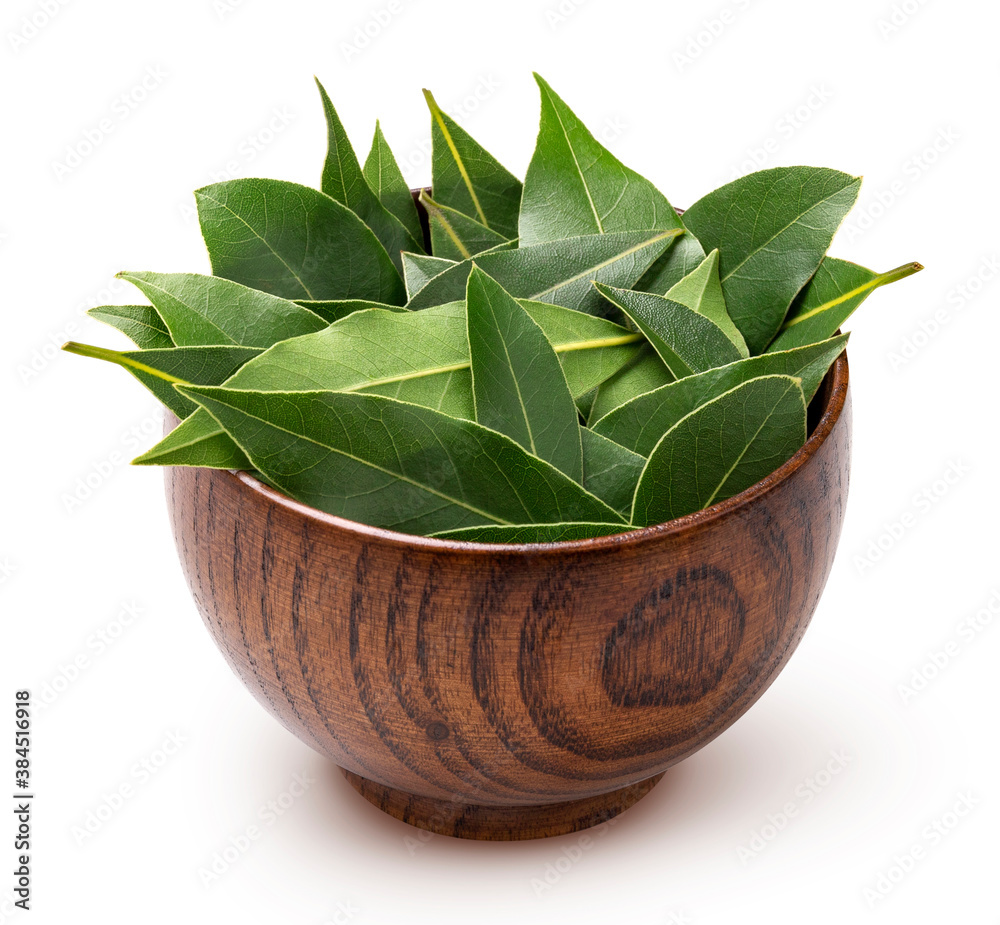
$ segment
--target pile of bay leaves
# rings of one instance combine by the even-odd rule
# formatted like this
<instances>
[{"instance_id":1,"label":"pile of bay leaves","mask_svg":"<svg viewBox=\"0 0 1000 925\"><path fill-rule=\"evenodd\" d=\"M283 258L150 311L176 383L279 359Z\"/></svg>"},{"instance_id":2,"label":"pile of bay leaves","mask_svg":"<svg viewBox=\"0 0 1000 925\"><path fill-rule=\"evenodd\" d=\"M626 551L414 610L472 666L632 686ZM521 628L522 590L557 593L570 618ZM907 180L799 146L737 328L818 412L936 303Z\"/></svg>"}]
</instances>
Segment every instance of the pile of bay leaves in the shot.
<instances>
[{"instance_id":1,"label":"pile of bay leaves","mask_svg":"<svg viewBox=\"0 0 1000 925\"><path fill-rule=\"evenodd\" d=\"M795 454L807 438L807 407L848 338L835 332L872 290L921 269L914 263L883 274L825 255L835 232L857 197L861 179L820 167L775 168L748 175L708 194L680 215L653 185L612 156L540 77L541 128L524 182L519 181L427 96L432 126L432 188L420 194L418 209L379 126L363 167L321 85L330 143L319 190L273 179L236 179L197 190L198 212L214 275L123 272L150 304L103 306L90 313L128 335L139 349L120 352L75 343L65 349L122 365L155 394L182 422L135 463L248 470L290 497L343 518L409 533L486 542L542 542L606 535L664 522L726 499L761 480Z\"/></svg>"}]
</instances>

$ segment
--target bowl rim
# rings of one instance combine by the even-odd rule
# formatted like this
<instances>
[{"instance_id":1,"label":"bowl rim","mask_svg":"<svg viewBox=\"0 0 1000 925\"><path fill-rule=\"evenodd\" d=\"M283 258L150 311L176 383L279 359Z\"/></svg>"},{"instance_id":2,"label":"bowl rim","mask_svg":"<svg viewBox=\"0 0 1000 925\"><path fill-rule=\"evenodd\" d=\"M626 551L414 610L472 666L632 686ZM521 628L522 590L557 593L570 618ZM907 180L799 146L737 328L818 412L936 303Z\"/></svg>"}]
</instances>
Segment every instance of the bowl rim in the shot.
<instances>
[{"instance_id":1,"label":"bowl rim","mask_svg":"<svg viewBox=\"0 0 1000 925\"><path fill-rule=\"evenodd\" d=\"M598 552L640 545L646 542L695 532L720 520L744 510L788 480L812 458L830 435L846 407L849 382L849 368L846 348L834 362L820 387L820 395L827 389L829 393L819 420L803 446L787 461L763 479L739 493L703 509L657 525L632 529L601 537L534 543L492 543L446 539L410 534L373 526L328 513L290 498L243 470L209 470L219 477L231 478L266 502L279 507L292 515L355 535L361 539L430 552L452 552L475 556L494 557L499 554L511 557L535 558L546 553L568 554Z\"/></svg>"}]
</instances>

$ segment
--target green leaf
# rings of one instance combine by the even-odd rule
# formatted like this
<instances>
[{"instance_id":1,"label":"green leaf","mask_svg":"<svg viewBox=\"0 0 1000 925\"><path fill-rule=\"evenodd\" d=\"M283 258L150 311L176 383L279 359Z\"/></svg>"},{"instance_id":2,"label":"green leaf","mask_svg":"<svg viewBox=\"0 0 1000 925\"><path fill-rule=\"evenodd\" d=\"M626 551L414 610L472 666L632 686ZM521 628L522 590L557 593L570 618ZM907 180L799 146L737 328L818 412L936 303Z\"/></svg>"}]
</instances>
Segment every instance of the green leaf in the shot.
<instances>
[{"instance_id":1,"label":"green leaf","mask_svg":"<svg viewBox=\"0 0 1000 925\"><path fill-rule=\"evenodd\" d=\"M728 314L719 276L719 252L716 248L703 260L700 265L678 282L666 293L666 297L691 309L709 319L726 334L743 357L750 356L744 339Z\"/></svg>"},{"instance_id":2,"label":"green leaf","mask_svg":"<svg viewBox=\"0 0 1000 925\"><path fill-rule=\"evenodd\" d=\"M222 388L180 387L185 394L207 408L269 481L291 497L328 513L403 532L426 533L482 524L558 523L571 521L621 522L619 515L555 468L531 455L509 438L469 421L377 395L336 392L258 392Z\"/></svg>"},{"instance_id":3,"label":"green leaf","mask_svg":"<svg viewBox=\"0 0 1000 925\"><path fill-rule=\"evenodd\" d=\"M164 348L121 352L79 343L71 342L61 348L72 354L100 359L121 366L134 376L172 412L183 419L196 410L197 405L184 397L174 388L174 384L217 385L223 383L244 364L262 353L262 349L233 346L203 346Z\"/></svg>"},{"instance_id":4,"label":"green leaf","mask_svg":"<svg viewBox=\"0 0 1000 925\"><path fill-rule=\"evenodd\" d=\"M678 379L740 359L742 354L722 329L707 317L679 303L665 297L633 290L613 288L597 283L596 287L604 297L626 314L638 327L656 350L674 377Z\"/></svg>"},{"instance_id":5,"label":"green leaf","mask_svg":"<svg viewBox=\"0 0 1000 925\"><path fill-rule=\"evenodd\" d=\"M404 251L422 253L422 234L415 238L396 216L386 208L368 184L341 120L321 83L316 80L321 95L328 128L328 151L322 175L321 190L326 194L352 211L371 229L382 244L399 273L403 274L400 254Z\"/></svg>"},{"instance_id":6,"label":"green leaf","mask_svg":"<svg viewBox=\"0 0 1000 925\"><path fill-rule=\"evenodd\" d=\"M424 89L424 95L432 117L432 193L437 202L475 219L485 227L508 239L517 238L518 214L522 184L452 119L441 111L430 91Z\"/></svg>"},{"instance_id":7,"label":"green leaf","mask_svg":"<svg viewBox=\"0 0 1000 925\"><path fill-rule=\"evenodd\" d=\"M593 314L607 313L609 306L591 286L594 280L625 287L631 286L666 248L676 231L640 232L586 236L538 245L478 255L475 263L515 297L553 303ZM466 284L473 262L465 260L435 277L408 303L408 307L415 310L464 298Z\"/></svg>"},{"instance_id":8,"label":"green leaf","mask_svg":"<svg viewBox=\"0 0 1000 925\"><path fill-rule=\"evenodd\" d=\"M412 194L377 121L372 145L363 169L365 179L384 207L399 220L416 241L423 243L423 231Z\"/></svg>"},{"instance_id":9,"label":"green leaf","mask_svg":"<svg viewBox=\"0 0 1000 925\"><path fill-rule=\"evenodd\" d=\"M599 386L587 415L588 422L596 421L617 407L627 402L634 397L654 390L675 380L655 350L647 342L626 365L609 377Z\"/></svg>"},{"instance_id":10,"label":"green leaf","mask_svg":"<svg viewBox=\"0 0 1000 925\"><path fill-rule=\"evenodd\" d=\"M174 345L167 327L154 307L149 305L106 305L89 309L87 313L92 317L117 329L127 336L141 349L169 348Z\"/></svg>"},{"instance_id":11,"label":"green leaf","mask_svg":"<svg viewBox=\"0 0 1000 925\"><path fill-rule=\"evenodd\" d=\"M645 458L633 452L588 428L581 428L583 452L584 487L611 507L626 517L630 516L634 492L646 462Z\"/></svg>"},{"instance_id":12,"label":"green leaf","mask_svg":"<svg viewBox=\"0 0 1000 925\"><path fill-rule=\"evenodd\" d=\"M665 197L647 180L624 165L600 143L539 75L534 74L541 92L541 119L536 147L526 175L520 209L518 230L522 247L581 235L683 228L680 219Z\"/></svg>"},{"instance_id":13,"label":"green leaf","mask_svg":"<svg viewBox=\"0 0 1000 925\"><path fill-rule=\"evenodd\" d=\"M590 538L621 533L625 528L620 524L596 523L527 524L510 526L486 525L469 527L435 533L430 536L454 541L503 544L549 543Z\"/></svg>"},{"instance_id":14,"label":"green leaf","mask_svg":"<svg viewBox=\"0 0 1000 925\"><path fill-rule=\"evenodd\" d=\"M538 456L578 482L583 479L583 458L578 413L558 357L541 328L521 306L498 284L475 266L469 275L467 293L467 320L473 394L477 422L512 438L533 455Z\"/></svg>"},{"instance_id":15,"label":"green leaf","mask_svg":"<svg viewBox=\"0 0 1000 925\"><path fill-rule=\"evenodd\" d=\"M428 215L433 255L456 261L466 259L500 245L508 243L508 239L476 221L455 210L437 203L423 189L419 197Z\"/></svg>"},{"instance_id":16,"label":"green leaf","mask_svg":"<svg viewBox=\"0 0 1000 925\"><path fill-rule=\"evenodd\" d=\"M848 335L842 335L820 343L749 358L673 382L637 396L610 411L590 425L594 431L645 457L649 455L663 434L699 406L750 380L764 376L781 375L801 379L804 399L807 403L813 398L829 368L846 346Z\"/></svg>"},{"instance_id":17,"label":"green leaf","mask_svg":"<svg viewBox=\"0 0 1000 925\"><path fill-rule=\"evenodd\" d=\"M224 385L233 388L272 391L363 390L403 400L471 420L475 417L470 373L465 302L457 302L416 313L397 313L375 310L357 312L319 332L279 343L245 366ZM636 348L641 337L601 319L556 306L524 302L520 303L542 329L560 357L573 355L570 381L586 391L597 369L607 368L599 359L589 369L585 355L625 349L632 342ZM199 409L149 451L136 459L135 464L172 465L199 465L220 468L245 468L250 464L207 413Z\"/></svg>"},{"instance_id":18,"label":"green leaf","mask_svg":"<svg viewBox=\"0 0 1000 925\"><path fill-rule=\"evenodd\" d=\"M750 380L698 407L666 432L653 449L636 489L632 514L633 526L647 526L662 523L707 507L743 491L768 476L790 458L806 441L806 405L798 379L786 376L766 376Z\"/></svg>"},{"instance_id":19,"label":"green leaf","mask_svg":"<svg viewBox=\"0 0 1000 925\"><path fill-rule=\"evenodd\" d=\"M455 265L455 261L440 257L414 254L404 252L402 256L404 273L408 299L412 299L434 276Z\"/></svg>"},{"instance_id":20,"label":"green leaf","mask_svg":"<svg viewBox=\"0 0 1000 925\"><path fill-rule=\"evenodd\" d=\"M326 300L364 299L393 304L404 304L405 291L401 277L378 238L350 209L319 191L290 182L259 179L237 179L201 188L196 193L199 216L214 275L287 299Z\"/></svg>"},{"instance_id":21,"label":"green leaf","mask_svg":"<svg viewBox=\"0 0 1000 925\"><path fill-rule=\"evenodd\" d=\"M705 196L684 213L684 222L706 249L719 249L721 282L730 316L743 335L751 354L761 353L779 331L794 297L816 271L839 226L858 196L861 179L826 168L784 167L765 170L742 177Z\"/></svg>"},{"instance_id":22,"label":"green leaf","mask_svg":"<svg viewBox=\"0 0 1000 925\"><path fill-rule=\"evenodd\" d=\"M178 346L231 345L266 348L281 340L322 329L327 323L322 317L297 304L222 278L190 274L122 273L117 276L134 284L153 304L169 331L173 342Z\"/></svg>"},{"instance_id":23,"label":"green leaf","mask_svg":"<svg viewBox=\"0 0 1000 925\"><path fill-rule=\"evenodd\" d=\"M861 266L826 256L812 278L795 300L781 331L768 348L768 352L784 350L824 340L832 335L876 288L901 280L923 269L919 263L912 263L882 274L877 274Z\"/></svg>"}]
</instances>

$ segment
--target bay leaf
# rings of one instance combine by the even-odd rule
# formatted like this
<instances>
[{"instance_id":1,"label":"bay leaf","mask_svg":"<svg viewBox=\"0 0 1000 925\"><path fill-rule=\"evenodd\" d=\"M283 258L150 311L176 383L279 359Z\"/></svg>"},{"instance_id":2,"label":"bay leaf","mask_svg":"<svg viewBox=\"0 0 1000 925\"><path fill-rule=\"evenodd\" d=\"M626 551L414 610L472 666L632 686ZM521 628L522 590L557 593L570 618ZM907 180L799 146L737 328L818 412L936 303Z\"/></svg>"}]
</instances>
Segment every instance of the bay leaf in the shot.
<instances>
[{"instance_id":1,"label":"bay leaf","mask_svg":"<svg viewBox=\"0 0 1000 925\"><path fill-rule=\"evenodd\" d=\"M745 490L772 473L800 449L806 438L806 406L799 380L786 376L766 376L752 379L702 404L679 421L661 437L650 455L636 489L632 513L632 526L649 526L665 522L705 508Z\"/></svg>"},{"instance_id":2,"label":"bay leaf","mask_svg":"<svg viewBox=\"0 0 1000 925\"><path fill-rule=\"evenodd\" d=\"M508 239L517 237L518 213L522 187L521 181L517 179L450 117L441 110L430 91L424 89L424 95L432 117L432 194L437 202L475 219L485 227Z\"/></svg>"},{"instance_id":3,"label":"bay leaf","mask_svg":"<svg viewBox=\"0 0 1000 925\"><path fill-rule=\"evenodd\" d=\"M623 164L601 144L543 78L535 74L541 95L541 117L537 144L526 174L520 208L518 228L522 247L583 235L683 228L680 219L666 198L647 180Z\"/></svg>"},{"instance_id":4,"label":"bay leaf","mask_svg":"<svg viewBox=\"0 0 1000 925\"><path fill-rule=\"evenodd\" d=\"M589 491L625 517L630 517L634 491L646 462L645 458L629 450L601 434L585 427L581 428L583 455L583 485Z\"/></svg>"},{"instance_id":5,"label":"bay leaf","mask_svg":"<svg viewBox=\"0 0 1000 925\"><path fill-rule=\"evenodd\" d=\"M486 525L461 528L455 530L432 533L433 537L455 541L502 544L549 543L590 538L621 533L625 528L620 524L598 523L576 523L554 524L527 524L510 526Z\"/></svg>"},{"instance_id":6,"label":"bay leaf","mask_svg":"<svg viewBox=\"0 0 1000 925\"><path fill-rule=\"evenodd\" d=\"M486 523L505 525L540 522L623 522L618 514L563 473L527 452L513 440L480 425L428 409L376 395L339 392L258 392L215 387L178 387L209 410L268 481L293 498L328 513L380 527L414 533L427 533Z\"/></svg>"},{"instance_id":7,"label":"bay leaf","mask_svg":"<svg viewBox=\"0 0 1000 925\"><path fill-rule=\"evenodd\" d=\"M632 320L647 338L676 379L739 360L742 354L725 332L706 316L666 297L634 290L614 288L596 282L598 291Z\"/></svg>"},{"instance_id":8,"label":"bay leaf","mask_svg":"<svg viewBox=\"0 0 1000 925\"><path fill-rule=\"evenodd\" d=\"M223 278L181 273L121 272L117 277L132 283L150 300L169 331L172 341L178 346L231 345L266 348L281 340L321 330L327 323L322 317L292 301L282 299Z\"/></svg>"},{"instance_id":9,"label":"bay leaf","mask_svg":"<svg viewBox=\"0 0 1000 925\"><path fill-rule=\"evenodd\" d=\"M352 300L333 300L323 301L295 300L295 303L305 308L324 319L329 324L338 321L357 311L376 308L394 312L402 312L406 310L403 306L392 305L368 300L354 299Z\"/></svg>"},{"instance_id":10,"label":"bay leaf","mask_svg":"<svg viewBox=\"0 0 1000 925\"><path fill-rule=\"evenodd\" d=\"M391 304L404 304L406 294L402 279L376 235L350 209L319 191L291 182L251 178L231 180L205 187L195 192L202 231L214 274L285 299L327 300L364 299Z\"/></svg>"},{"instance_id":11,"label":"bay leaf","mask_svg":"<svg viewBox=\"0 0 1000 925\"><path fill-rule=\"evenodd\" d=\"M662 435L700 405L750 380L764 376L781 375L800 379L806 404L812 400L829 368L846 347L848 335L841 335L823 342L778 352L762 354L678 380L637 396L615 408L590 424L594 432L607 437L644 457L649 455Z\"/></svg>"},{"instance_id":12,"label":"bay leaf","mask_svg":"<svg viewBox=\"0 0 1000 925\"><path fill-rule=\"evenodd\" d=\"M423 230L412 194L377 120L371 150L362 168L365 179L384 207L399 220L414 239L423 244Z\"/></svg>"},{"instance_id":13,"label":"bay leaf","mask_svg":"<svg viewBox=\"0 0 1000 925\"><path fill-rule=\"evenodd\" d=\"M475 258L476 264L515 297L552 303L594 314L608 313L613 310L593 288L592 282L596 280L612 285L627 287L635 283L652 262L665 250L676 231L591 235L480 255ZM414 311L464 298L466 284L472 265L472 260L465 260L435 277L406 306Z\"/></svg>"},{"instance_id":14,"label":"bay leaf","mask_svg":"<svg viewBox=\"0 0 1000 925\"><path fill-rule=\"evenodd\" d=\"M404 279L407 291L408 299L412 299L434 276L455 265L456 261L435 256L412 254L404 252L402 256L403 261Z\"/></svg>"},{"instance_id":15,"label":"bay leaf","mask_svg":"<svg viewBox=\"0 0 1000 925\"><path fill-rule=\"evenodd\" d=\"M507 243L508 239L474 220L453 209L435 202L423 189L420 195L420 201L428 214L433 256L459 261L492 249L498 245Z\"/></svg>"},{"instance_id":16,"label":"bay leaf","mask_svg":"<svg viewBox=\"0 0 1000 925\"><path fill-rule=\"evenodd\" d=\"M578 482L583 479L583 458L578 413L558 356L541 328L522 307L495 281L475 266L469 276L467 290L467 317L470 363L476 421L513 439L533 455L541 458Z\"/></svg>"},{"instance_id":17,"label":"bay leaf","mask_svg":"<svg viewBox=\"0 0 1000 925\"><path fill-rule=\"evenodd\" d=\"M283 341L251 361L225 383L228 387L269 391L363 390L424 406L458 417L474 419L465 301L429 308L418 314L374 310L357 312L314 334ZM609 366L598 358L588 363L585 355L626 349L641 338L607 321L561 307L523 301L522 305L544 332L560 357L573 355L567 367L569 384L586 391L596 374ZM219 468L247 468L247 460L206 412L198 410L134 463L157 465L198 465Z\"/></svg>"},{"instance_id":18,"label":"bay leaf","mask_svg":"<svg viewBox=\"0 0 1000 925\"><path fill-rule=\"evenodd\" d=\"M316 82L321 96L328 129L328 151L322 174L321 191L352 211L369 227L381 243L398 271L402 275L402 263L400 255L404 251L423 253L422 234L418 237L413 236L396 216L386 208L368 184L345 129L333 104L318 78Z\"/></svg>"},{"instance_id":19,"label":"bay leaf","mask_svg":"<svg viewBox=\"0 0 1000 925\"><path fill-rule=\"evenodd\" d=\"M168 348L174 345L168 329L154 307L150 305L105 305L89 309L87 314L94 318L119 330L131 339L135 345L141 349Z\"/></svg>"},{"instance_id":20,"label":"bay leaf","mask_svg":"<svg viewBox=\"0 0 1000 925\"><path fill-rule=\"evenodd\" d=\"M743 357L750 356L744 339L728 314L719 274L719 252L716 248L699 265L666 292L665 297L681 304L706 317L725 333Z\"/></svg>"},{"instance_id":21,"label":"bay leaf","mask_svg":"<svg viewBox=\"0 0 1000 925\"><path fill-rule=\"evenodd\" d=\"M122 367L136 378L159 400L178 417L184 419L199 407L179 393L174 387L175 383L187 385L218 385L226 381L244 364L263 352L258 348L235 346L198 346L148 349L133 351L116 351L84 344L69 342L61 348L72 354L103 360Z\"/></svg>"},{"instance_id":22,"label":"bay leaf","mask_svg":"<svg viewBox=\"0 0 1000 925\"><path fill-rule=\"evenodd\" d=\"M768 352L778 351L824 340L832 335L876 288L901 280L924 268L918 263L910 263L885 273L877 274L861 266L831 257L825 257L814 275L796 298L781 331L768 348Z\"/></svg>"},{"instance_id":23,"label":"bay leaf","mask_svg":"<svg viewBox=\"0 0 1000 925\"><path fill-rule=\"evenodd\" d=\"M707 250L720 250L720 278L729 314L743 336L752 355L762 352L780 329L794 297L816 271L844 217L856 201L862 179L827 168L779 167L756 172L738 179L706 195L684 213L684 222Z\"/></svg>"},{"instance_id":24,"label":"bay leaf","mask_svg":"<svg viewBox=\"0 0 1000 925\"><path fill-rule=\"evenodd\" d=\"M684 225L684 233L675 239L675 243L651 266L633 288L658 294L665 295L673 286L699 266L705 258L705 251L698 239ZM683 224L683 214L680 218Z\"/></svg>"}]
</instances>

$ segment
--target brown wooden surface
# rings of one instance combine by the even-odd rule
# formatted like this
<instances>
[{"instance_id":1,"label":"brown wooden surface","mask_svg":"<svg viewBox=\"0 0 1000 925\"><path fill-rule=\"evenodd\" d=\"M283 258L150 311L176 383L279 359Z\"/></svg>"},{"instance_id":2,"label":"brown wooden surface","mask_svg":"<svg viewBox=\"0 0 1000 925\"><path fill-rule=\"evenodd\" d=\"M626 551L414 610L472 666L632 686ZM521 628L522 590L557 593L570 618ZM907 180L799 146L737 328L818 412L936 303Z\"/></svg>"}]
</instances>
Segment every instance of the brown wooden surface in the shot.
<instances>
[{"instance_id":1,"label":"brown wooden surface","mask_svg":"<svg viewBox=\"0 0 1000 925\"><path fill-rule=\"evenodd\" d=\"M244 473L180 468L167 470L167 493L177 547L193 596L216 643L254 696L292 732L345 769L357 790L386 811L417 825L464 837L523 838L574 830L635 801L643 787L630 790L706 744L743 714L768 686L795 649L820 598L839 539L848 485L850 442L848 366L844 355L828 376L816 405L823 412L806 446L773 475L740 495L678 521L612 537L536 546L488 546L407 536L342 520L294 502ZM442 802L463 807L440 822Z\"/></svg>"}]
</instances>

